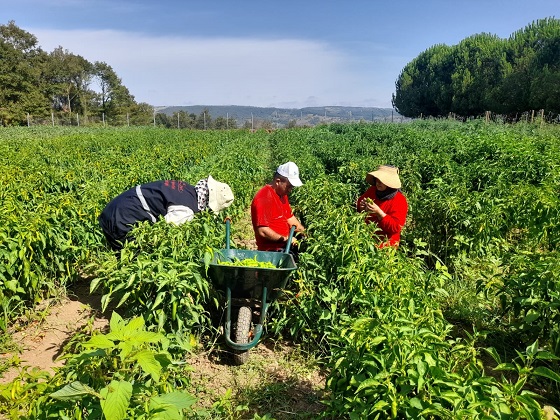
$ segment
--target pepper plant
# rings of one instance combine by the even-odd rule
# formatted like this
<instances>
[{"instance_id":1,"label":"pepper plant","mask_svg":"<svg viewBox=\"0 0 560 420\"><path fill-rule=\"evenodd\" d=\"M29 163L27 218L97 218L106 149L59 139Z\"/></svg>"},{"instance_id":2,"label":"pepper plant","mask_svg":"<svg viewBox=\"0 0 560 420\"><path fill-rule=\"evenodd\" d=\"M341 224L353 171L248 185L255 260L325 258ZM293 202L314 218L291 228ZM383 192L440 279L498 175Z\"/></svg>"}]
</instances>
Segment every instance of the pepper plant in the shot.
<instances>
[{"instance_id":1,"label":"pepper plant","mask_svg":"<svg viewBox=\"0 0 560 420\"><path fill-rule=\"evenodd\" d=\"M23 373L9 384L0 386L0 400L4 409L14 418L50 418L54 416L72 419L93 418L104 418L108 420L161 418L182 419L197 400L185 390L185 376L181 373L181 364L175 364L168 350L169 341L162 334L146 330L143 319L139 317L125 321L114 311L110 321L110 330L107 334L99 333L77 345L82 351L64 356L66 363L53 376Z\"/></svg>"}]
</instances>

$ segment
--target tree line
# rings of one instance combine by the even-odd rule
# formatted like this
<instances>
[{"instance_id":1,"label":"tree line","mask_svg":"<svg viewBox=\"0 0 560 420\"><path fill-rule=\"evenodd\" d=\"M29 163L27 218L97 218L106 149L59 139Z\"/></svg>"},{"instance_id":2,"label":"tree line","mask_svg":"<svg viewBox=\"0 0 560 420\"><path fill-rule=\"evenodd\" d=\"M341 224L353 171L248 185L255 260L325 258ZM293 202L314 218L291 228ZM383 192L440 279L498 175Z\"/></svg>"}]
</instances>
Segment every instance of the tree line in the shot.
<instances>
[{"instance_id":1,"label":"tree line","mask_svg":"<svg viewBox=\"0 0 560 420\"><path fill-rule=\"evenodd\" d=\"M515 119L532 110L543 110L555 116L560 115L560 20L553 17L535 21L505 39L486 33L477 34L466 38L453 47L442 44L433 46L420 54L403 68L396 81L396 91L392 99L393 106L402 115L408 117L431 116L435 117L453 114L464 117L481 116L487 111L502 114L508 118Z\"/></svg>"},{"instance_id":2,"label":"tree line","mask_svg":"<svg viewBox=\"0 0 560 420\"><path fill-rule=\"evenodd\" d=\"M91 118L101 118L105 121L127 120L135 124L149 123L153 117L153 108L145 103L138 103L109 64L102 62L90 62L81 56L71 53L60 46L49 53L41 49L35 36L17 26L13 20L6 25L0 25L0 113L1 125L26 125L30 114L36 119L69 118L79 114L85 123Z\"/></svg>"},{"instance_id":3,"label":"tree line","mask_svg":"<svg viewBox=\"0 0 560 420\"><path fill-rule=\"evenodd\" d=\"M90 62L83 57L72 53L60 46L49 53L39 47L37 38L32 34L18 27L13 20L5 25L0 25L0 126L27 125L62 125L88 125L101 123L111 125L155 125L169 128L190 129L234 129L239 127L236 119L219 116L213 119L207 108L198 115L181 111L175 112L171 115L156 112L153 106L146 103L138 103L110 65L104 62ZM242 123L243 128L271 128L266 121L246 121Z\"/></svg>"},{"instance_id":4,"label":"tree line","mask_svg":"<svg viewBox=\"0 0 560 420\"><path fill-rule=\"evenodd\" d=\"M168 128L189 129L234 129L239 127L236 120L232 118L225 118L220 116L213 118L206 107L199 115L182 111L175 112L171 115L160 113L155 114L154 125L163 126Z\"/></svg>"}]
</instances>

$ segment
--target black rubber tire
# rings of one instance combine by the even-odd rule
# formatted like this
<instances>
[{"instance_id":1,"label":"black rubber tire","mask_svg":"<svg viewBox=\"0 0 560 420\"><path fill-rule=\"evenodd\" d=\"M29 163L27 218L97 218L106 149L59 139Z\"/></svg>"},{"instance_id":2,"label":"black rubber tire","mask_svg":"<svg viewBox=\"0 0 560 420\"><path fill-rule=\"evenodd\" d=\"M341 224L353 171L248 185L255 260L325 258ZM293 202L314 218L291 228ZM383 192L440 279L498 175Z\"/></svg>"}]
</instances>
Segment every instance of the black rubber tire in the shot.
<instances>
[{"instance_id":1,"label":"black rubber tire","mask_svg":"<svg viewBox=\"0 0 560 420\"><path fill-rule=\"evenodd\" d=\"M235 330L235 342L238 344L245 344L249 342L249 336L251 328L252 318L252 310L248 307L241 307L239 310L237 322ZM248 361L249 355L249 350L243 351L235 350L233 356L235 365L241 365Z\"/></svg>"}]
</instances>

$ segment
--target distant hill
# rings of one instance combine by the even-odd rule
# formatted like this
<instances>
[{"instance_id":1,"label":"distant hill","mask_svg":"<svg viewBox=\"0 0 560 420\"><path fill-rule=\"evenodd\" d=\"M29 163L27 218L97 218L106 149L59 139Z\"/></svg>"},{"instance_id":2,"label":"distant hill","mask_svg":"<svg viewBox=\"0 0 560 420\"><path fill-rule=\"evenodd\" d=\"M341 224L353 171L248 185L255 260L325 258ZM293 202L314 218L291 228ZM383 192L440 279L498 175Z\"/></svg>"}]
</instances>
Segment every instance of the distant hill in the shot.
<instances>
[{"instance_id":1,"label":"distant hill","mask_svg":"<svg viewBox=\"0 0 560 420\"><path fill-rule=\"evenodd\" d=\"M206 108L212 118L222 117L236 120L238 128L247 123L252 123L257 127L262 125L263 121L267 121L274 127L283 127L289 124L300 126L312 126L323 123L361 121L403 121L403 117L391 108L357 107L330 106L320 107L309 107L297 109L266 107L238 106L210 106L197 105L193 106L178 106L156 107L156 111L170 116L180 111L199 116Z\"/></svg>"}]
</instances>

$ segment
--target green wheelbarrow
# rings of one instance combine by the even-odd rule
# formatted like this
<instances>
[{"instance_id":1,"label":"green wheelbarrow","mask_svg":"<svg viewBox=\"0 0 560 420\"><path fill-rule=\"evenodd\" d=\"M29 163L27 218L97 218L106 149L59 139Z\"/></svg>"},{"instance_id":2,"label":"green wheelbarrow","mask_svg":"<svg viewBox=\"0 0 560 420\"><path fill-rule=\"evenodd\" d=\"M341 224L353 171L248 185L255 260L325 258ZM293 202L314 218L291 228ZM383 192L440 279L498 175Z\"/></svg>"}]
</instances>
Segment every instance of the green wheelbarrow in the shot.
<instances>
[{"instance_id":1,"label":"green wheelbarrow","mask_svg":"<svg viewBox=\"0 0 560 420\"><path fill-rule=\"evenodd\" d=\"M215 252L208 268L208 274L212 283L217 289L225 292L227 308L225 326L225 342L233 351L235 364L243 364L248 360L249 350L257 345L263 332L263 326L270 303L274 301L285 287L291 273L298 268L289 250L295 228L292 227L284 252L257 251L237 249L230 249L230 220L226 218L226 248ZM219 263L253 259L257 262L272 263L275 268L268 268L252 266L226 265ZM236 320L232 329L232 311ZM253 323L253 313L259 322Z\"/></svg>"}]
</instances>

